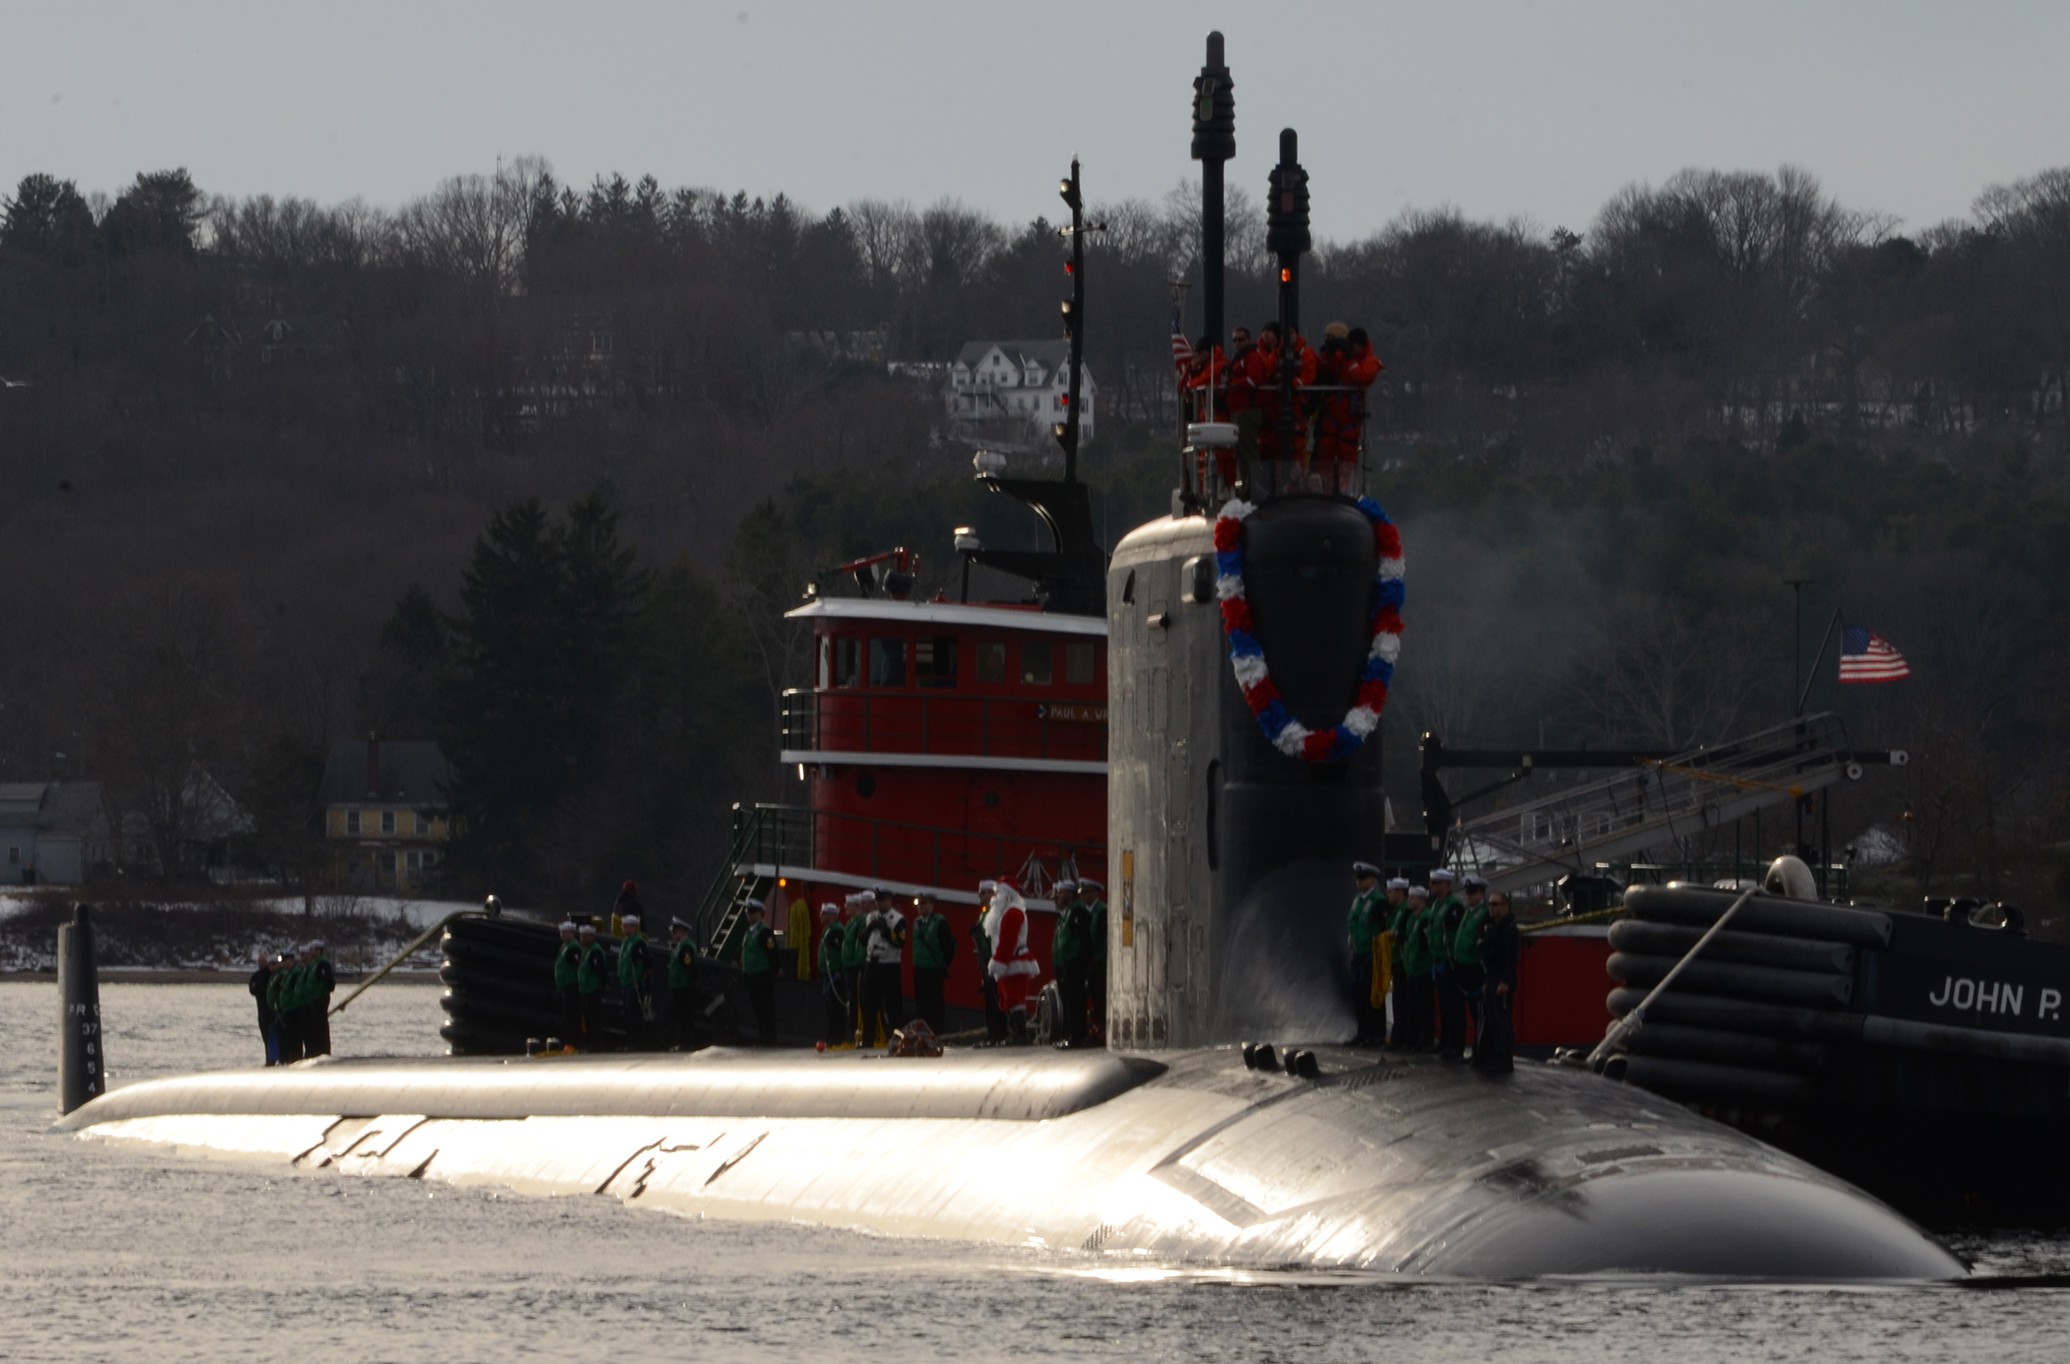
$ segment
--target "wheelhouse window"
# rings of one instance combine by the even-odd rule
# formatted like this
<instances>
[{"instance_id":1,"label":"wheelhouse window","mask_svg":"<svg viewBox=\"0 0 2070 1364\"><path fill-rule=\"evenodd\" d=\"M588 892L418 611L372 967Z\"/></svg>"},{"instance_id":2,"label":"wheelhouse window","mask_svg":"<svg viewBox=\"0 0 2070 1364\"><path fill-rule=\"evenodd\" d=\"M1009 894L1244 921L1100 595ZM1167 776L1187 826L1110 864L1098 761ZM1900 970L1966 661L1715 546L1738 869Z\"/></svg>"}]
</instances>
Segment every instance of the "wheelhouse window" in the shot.
<instances>
[{"instance_id":1,"label":"wheelhouse window","mask_svg":"<svg viewBox=\"0 0 2070 1364\"><path fill-rule=\"evenodd\" d=\"M359 835L362 831L362 820L361 811L354 809L350 809L346 812L345 821L346 834L351 835Z\"/></svg>"},{"instance_id":2,"label":"wheelhouse window","mask_svg":"<svg viewBox=\"0 0 2070 1364\"><path fill-rule=\"evenodd\" d=\"M397 830L396 811L381 811L380 820L381 833L385 835L394 835Z\"/></svg>"},{"instance_id":3,"label":"wheelhouse window","mask_svg":"<svg viewBox=\"0 0 2070 1364\"><path fill-rule=\"evenodd\" d=\"M1053 680L1052 646L1046 642L1029 642L1021 646L1022 684L1048 686Z\"/></svg>"},{"instance_id":4,"label":"wheelhouse window","mask_svg":"<svg viewBox=\"0 0 2070 1364\"><path fill-rule=\"evenodd\" d=\"M861 640L851 637L838 637L833 640L833 655L832 686L839 688L851 688L859 685L860 673Z\"/></svg>"},{"instance_id":5,"label":"wheelhouse window","mask_svg":"<svg viewBox=\"0 0 2070 1364\"><path fill-rule=\"evenodd\" d=\"M1095 679L1095 645L1090 642L1074 642L1065 645L1065 682L1072 685L1090 685Z\"/></svg>"},{"instance_id":6,"label":"wheelhouse window","mask_svg":"<svg viewBox=\"0 0 2070 1364\"><path fill-rule=\"evenodd\" d=\"M914 670L916 683L921 687L952 688L956 685L958 640L954 637L924 637L914 642Z\"/></svg>"},{"instance_id":7,"label":"wheelhouse window","mask_svg":"<svg viewBox=\"0 0 2070 1364\"><path fill-rule=\"evenodd\" d=\"M869 641L869 684L873 687L901 687L905 685L905 662L906 640L898 638L874 638Z\"/></svg>"},{"instance_id":8,"label":"wheelhouse window","mask_svg":"<svg viewBox=\"0 0 2070 1364\"><path fill-rule=\"evenodd\" d=\"M981 684L1003 684L1006 676L1007 660L1007 647L1005 642L979 642L975 647L975 668L976 680Z\"/></svg>"}]
</instances>

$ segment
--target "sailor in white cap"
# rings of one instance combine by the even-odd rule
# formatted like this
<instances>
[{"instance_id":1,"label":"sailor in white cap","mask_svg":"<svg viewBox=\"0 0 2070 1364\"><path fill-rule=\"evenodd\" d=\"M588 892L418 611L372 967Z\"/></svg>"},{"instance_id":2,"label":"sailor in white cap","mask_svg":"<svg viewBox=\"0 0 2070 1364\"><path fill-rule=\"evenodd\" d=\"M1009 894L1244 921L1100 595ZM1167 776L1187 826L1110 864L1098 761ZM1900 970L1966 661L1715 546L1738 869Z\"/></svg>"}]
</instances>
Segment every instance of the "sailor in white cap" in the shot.
<instances>
[{"instance_id":1,"label":"sailor in white cap","mask_svg":"<svg viewBox=\"0 0 2070 1364\"><path fill-rule=\"evenodd\" d=\"M1347 914L1347 937L1350 955L1350 983L1357 1031L1350 1044L1357 1047L1381 1042L1382 1025L1372 1003L1374 939L1384 930L1381 914L1380 868L1371 862L1357 861L1352 864L1355 892Z\"/></svg>"},{"instance_id":2,"label":"sailor in white cap","mask_svg":"<svg viewBox=\"0 0 2070 1364\"><path fill-rule=\"evenodd\" d=\"M1375 935L1376 953L1385 952L1384 968L1377 973L1383 978L1385 998L1381 1021L1386 1033L1383 1049L1392 1050L1397 1048L1397 1022L1404 1011L1402 991L1401 946L1407 913L1409 881L1405 877L1394 876L1384 882L1385 901L1379 912L1379 927Z\"/></svg>"},{"instance_id":3,"label":"sailor in white cap","mask_svg":"<svg viewBox=\"0 0 2070 1364\"><path fill-rule=\"evenodd\" d=\"M1082 900L1076 879L1064 878L1053 883L1052 899L1058 908L1058 920L1053 934L1051 951L1053 971L1057 983L1062 1045L1069 1047L1085 1045L1088 995L1087 962L1090 951L1091 919L1089 908Z\"/></svg>"},{"instance_id":4,"label":"sailor in white cap","mask_svg":"<svg viewBox=\"0 0 2070 1364\"><path fill-rule=\"evenodd\" d=\"M865 961L862 988L865 1033L880 1025L887 1046L893 1033L905 1020L901 966L908 934L906 919L897 909L887 888L873 887L870 892L871 906L865 925ZM867 1040L861 1045L875 1045Z\"/></svg>"},{"instance_id":5,"label":"sailor in white cap","mask_svg":"<svg viewBox=\"0 0 2070 1364\"><path fill-rule=\"evenodd\" d=\"M1482 966L1479 939L1481 926L1487 916L1487 882L1480 874L1469 872L1459 879L1464 898L1458 927L1451 934L1450 943L1453 974L1462 998L1467 1018L1473 1025L1476 1049L1486 1032L1484 1005L1485 973Z\"/></svg>"},{"instance_id":6,"label":"sailor in white cap","mask_svg":"<svg viewBox=\"0 0 2070 1364\"><path fill-rule=\"evenodd\" d=\"M607 949L598 940L598 928L593 920L586 918L578 922L579 953L577 960L577 981L580 998L582 1025L579 1044L583 1050L600 1051L604 1048L602 1021L602 995L611 972Z\"/></svg>"},{"instance_id":7,"label":"sailor in white cap","mask_svg":"<svg viewBox=\"0 0 2070 1364\"><path fill-rule=\"evenodd\" d=\"M977 885L977 913L973 923L972 936L978 970L986 1029L986 1045L1000 1045L1007 1040L1007 1018L1000 1005L996 983L986 969L992 955L994 925L994 900L998 882L993 879L983 879Z\"/></svg>"},{"instance_id":8,"label":"sailor in white cap","mask_svg":"<svg viewBox=\"0 0 2070 1364\"><path fill-rule=\"evenodd\" d=\"M577 979L582 947L577 940L577 925L571 920L563 920L558 926L561 945L554 960L553 977L561 1015L561 1038L565 1046L578 1047L582 1041L581 1000Z\"/></svg>"},{"instance_id":9,"label":"sailor in white cap","mask_svg":"<svg viewBox=\"0 0 2070 1364\"><path fill-rule=\"evenodd\" d=\"M867 962L867 922L871 898L866 891L856 891L844 897L846 920L843 931L842 955L844 978L844 995L851 1015L847 1045L862 1045L862 983Z\"/></svg>"},{"instance_id":10,"label":"sailor in white cap","mask_svg":"<svg viewBox=\"0 0 2070 1364\"><path fill-rule=\"evenodd\" d=\"M1434 899L1427 918L1432 959L1432 976L1438 1022L1436 1050L1443 1061L1463 1060L1466 1002L1453 954L1457 933L1465 911L1464 903L1453 889L1457 876L1446 868L1436 868L1430 873Z\"/></svg>"},{"instance_id":11,"label":"sailor in white cap","mask_svg":"<svg viewBox=\"0 0 2070 1364\"><path fill-rule=\"evenodd\" d=\"M825 1047L836 1048L852 1043L854 1025L852 1004L848 990L849 977L844 962L845 931L841 918L841 907L832 901L821 903L819 909L821 928L817 957L825 1016L822 1042Z\"/></svg>"},{"instance_id":12,"label":"sailor in white cap","mask_svg":"<svg viewBox=\"0 0 2070 1364\"><path fill-rule=\"evenodd\" d=\"M1391 1045L1398 1051L1421 1051L1431 1042L1433 1003L1431 974L1432 964L1429 929L1431 891L1423 884L1413 884L1406 888L1404 904L1397 915L1397 943L1400 967L1396 977L1395 1021Z\"/></svg>"}]
</instances>

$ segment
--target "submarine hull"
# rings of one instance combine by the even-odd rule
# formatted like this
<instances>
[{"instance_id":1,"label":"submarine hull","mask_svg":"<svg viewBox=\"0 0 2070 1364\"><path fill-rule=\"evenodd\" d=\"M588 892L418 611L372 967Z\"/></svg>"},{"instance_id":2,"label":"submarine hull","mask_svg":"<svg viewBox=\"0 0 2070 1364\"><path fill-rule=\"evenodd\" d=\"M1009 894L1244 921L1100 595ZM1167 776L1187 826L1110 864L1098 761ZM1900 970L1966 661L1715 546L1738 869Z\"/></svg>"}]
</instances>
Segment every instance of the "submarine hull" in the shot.
<instances>
[{"instance_id":1,"label":"submarine hull","mask_svg":"<svg viewBox=\"0 0 2070 1364\"><path fill-rule=\"evenodd\" d=\"M1034 1052L966 1053L933 1060L727 1052L644 1058L307 1062L291 1068L145 1082L100 1098L61 1121L86 1137L312 1169L502 1186L533 1194L603 1194L685 1215L770 1220L1220 1266L1337 1268L1483 1278L1636 1272L1760 1279L1948 1279L1964 1269L1946 1250L1884 1206L1814 1168L1658 1097L1578 1073L1536 1066L1494 1082L1422 1059L1377 1063L1359 1053L1324 1050L1317 1080L1247 1069L1233 1050L1138 1055Z\"/></svg>"}]
</instances>

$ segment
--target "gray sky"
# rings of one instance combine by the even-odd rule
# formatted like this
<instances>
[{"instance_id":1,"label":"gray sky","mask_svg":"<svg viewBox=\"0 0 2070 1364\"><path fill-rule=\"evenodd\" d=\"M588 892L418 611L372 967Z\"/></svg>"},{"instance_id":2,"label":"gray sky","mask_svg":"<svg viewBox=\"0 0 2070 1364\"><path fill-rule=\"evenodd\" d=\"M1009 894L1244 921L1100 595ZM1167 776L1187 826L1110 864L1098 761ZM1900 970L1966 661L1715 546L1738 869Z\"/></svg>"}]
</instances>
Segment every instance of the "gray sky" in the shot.
<instances>
[{"instance_id":1,"label":"gray sky","mask_svg":"<svg viewBox=\"0 0 2070 1364\"><path fill-rule=\"evenodd\" d=\"M1803 164L1849 207L1890 211L1916 229L1965 212L1981 188L2070 160L2069 5L2025 0L1681 3L1378 2L1167 4L1041 0L1023 4L730 0L724 4L421 0L119 2L0 0L0 186L43 170L113 193L140 170L187 166L205 191L399 204L453 173L491 170L499 156L539 154L578 186L600 171L763 194L780 190L816 210L868 195L928 203L947 194L1015 222L1055 212L1054 179L1079 152L1091 197L1160 196L1188 173L1188 92L1210 26L1226 32L1238 103L1236 181L1260 193L1282 125L1300 128L1320 236L1362 236L1406 208L1454 204L1469 214L1583 228L1616 188L1694 165L1735 170Z\"/></svg>"}]
</instances>

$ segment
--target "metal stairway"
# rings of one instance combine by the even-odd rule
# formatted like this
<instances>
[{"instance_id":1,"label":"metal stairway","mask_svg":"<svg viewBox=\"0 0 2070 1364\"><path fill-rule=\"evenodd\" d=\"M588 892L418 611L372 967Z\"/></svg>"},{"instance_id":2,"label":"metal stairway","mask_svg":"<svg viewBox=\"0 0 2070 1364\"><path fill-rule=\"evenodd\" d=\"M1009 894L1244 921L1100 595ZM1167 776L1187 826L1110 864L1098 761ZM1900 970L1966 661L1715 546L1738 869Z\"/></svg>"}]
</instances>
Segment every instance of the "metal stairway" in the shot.
<instances>
[{"instance_id":1,"label":"metal stairway","mask_svg":"<svg viewBox=\"0 0 2070 1364\"><path fill-rule=\"evenodd\" d=\"M1516 890L1553 881L1566 873L1589 873L1596 863L1621 859L1697 834L1724 827L1757 810L1786 803L1862 772L1848 750L1844 728L1836 715L1818 713L1732 741L1663 758L1640 760L1632 769L1463 822L1451 830L1447 846L1479 869L1494 889Z\"/></svg>"}]
</instances>

